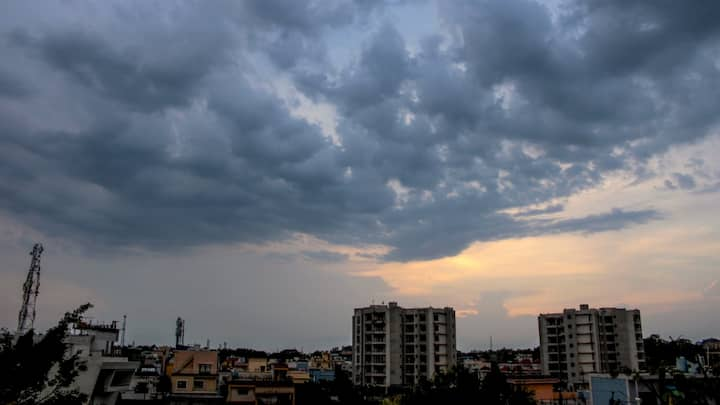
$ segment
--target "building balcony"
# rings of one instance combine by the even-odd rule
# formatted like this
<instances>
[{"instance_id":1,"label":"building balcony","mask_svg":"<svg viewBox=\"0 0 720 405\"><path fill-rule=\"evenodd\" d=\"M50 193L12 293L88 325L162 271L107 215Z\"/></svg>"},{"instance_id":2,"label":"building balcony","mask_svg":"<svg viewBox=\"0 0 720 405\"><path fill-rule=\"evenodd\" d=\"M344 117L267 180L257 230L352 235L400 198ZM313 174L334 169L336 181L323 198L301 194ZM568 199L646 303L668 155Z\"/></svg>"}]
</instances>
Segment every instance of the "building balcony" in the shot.
<instances>
[{"instance_id":1,"label":"building balcony","mask_svg":"<svg viewBox=\"0 0 720 405\"><path fill-rule=\"evenodd\" d=\"M367 372L363 374L368 377L376 377L374 378L380 377L384 378L386 375L385 373L375 372Z\"/></svg>"}]
</instances>

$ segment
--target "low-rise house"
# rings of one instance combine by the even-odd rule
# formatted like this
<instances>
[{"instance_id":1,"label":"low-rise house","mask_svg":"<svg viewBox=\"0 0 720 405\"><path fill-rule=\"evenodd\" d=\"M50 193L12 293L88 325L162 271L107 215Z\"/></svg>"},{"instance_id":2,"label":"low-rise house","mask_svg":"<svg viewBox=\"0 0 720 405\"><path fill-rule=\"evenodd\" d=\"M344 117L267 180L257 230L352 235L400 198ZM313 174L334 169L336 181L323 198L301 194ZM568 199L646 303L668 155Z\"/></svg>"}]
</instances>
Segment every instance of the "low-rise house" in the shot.
<instances>
[{"instance_id":1,"label":"low-rise house","mask_svg":"<svg viewBox=\"0 0 720 405\"><path fill-rule=\"evenodd\" d=\"M114 405L133 391L136 384L135 375L139 362L124 361L119 361L114 362L108 361L104 361L100 366L100 368L90 400L90 404L95 405Z\"/></svg>"},{"instance_id":2,"label":"low-rise house","mask_svg":"<svg viewBox=\"0 0 720 405\"><path fill-rule=\"evenodd\" d=\"M309 371L310 380L315 383L323 381L334 381L336 376L335 375L335 369L327 369L311 368Z\"/></svg>"},{"instance_id":3,"label":"low-rise house","mask_svg":"<svg viewBox=\"0 0 720 405\"><path fill-rule=\"evenodd\" d=\"M508 379L508 383L516 387L520 387L532 393L534 400L540 404L553 404L560 403L561 399L565 403L575 403L577 396L577 392L569 392L565 391L562 382L559 378L551 377L521 377Z\"/></svg>"},{"instance_id":4,"label":"low-rise house","mask_svg":"<svg viewBox=\"0 0 720 405\"><path fill-rule=\"evenodd\" d=\"M295 385L292 379L288 375L287 367L282 364L277 364L270 373L266 371L261 372L233 371L232 375L230 380L226 382L227 392L225 399L227 404L244 404L251 405L265 404L288 405L295 405Z\"/></svg>"},{"instance_id":5,"label":"low-rise house","mask_svg":"<svg viewBox=\"0 0 720 405\"><path fill-rule=\"evenodd\" d=\"M183 398L204 399L213 400L211 399L221 398L218 392L218 355L216 351L204 350L181 350L175 352L172 367L168 366L170 372L171 384L171 398L176 399Z\"/></svg>"},{"instance_id":6,"label":"low-rise house","mask_svg":"<svg viewBox=\"0 0 720 405\"><path fill-rule=\"evenodd\" d=\"M295 388L292 382L279 383L271 381L230 381L228 385L226 401L227 404L233 404L258 405L263 404L286 405L295 405Z\"/></svg>"},{"instance_id":7,"label":"low-rise house","mask_svg":"<svg viewBox=\"0 0 720 405\"><path fill-rule=\"evenodd\" d=\"M114 404L123 393L132 391L132 378L140 362L130 362L127 358L120 355L120 350L114 345L120 335L116 322L106 324L81 321L74 324L65 340L72 354L77 354L80 361L84 362L84 367L79 373L74 383L74 388L87 396L86 404Z\"/></svg>"}]
</instances>

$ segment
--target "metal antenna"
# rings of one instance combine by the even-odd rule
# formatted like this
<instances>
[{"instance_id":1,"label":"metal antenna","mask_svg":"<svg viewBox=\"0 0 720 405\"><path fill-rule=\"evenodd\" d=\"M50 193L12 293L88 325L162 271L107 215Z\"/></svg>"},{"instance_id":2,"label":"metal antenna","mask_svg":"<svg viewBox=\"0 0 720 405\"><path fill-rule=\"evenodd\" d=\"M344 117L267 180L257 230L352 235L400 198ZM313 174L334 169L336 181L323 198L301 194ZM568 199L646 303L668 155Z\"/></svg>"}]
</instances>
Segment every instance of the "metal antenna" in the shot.
<instances>
[{"instance_id":1,"label":"metal antenna","mask_svg":"<svg viewBox=\"0 0 720 405\"><path fill-rule=\"evenodd\" d=\"M125 346L125 341L126 323L127 315L123 315L123 320L122 329L121 340L120 344L122 348L123 347Z\"/></svg>"},{"instance_id":2,"label":"metal antenna","mask_svg":"<svg viewBox=\"0 0 720 405\"><path fill-rule=\"evenodd\" d=\"M182 345L184 345L184 326L185 322L182 318L178 317L176 321L176 334L175 332L176 340L176 348Z\"/></svg>"},{"instance_id":3,"label":"metal antenna","mask_svg":"<svg viewBox=\"0 0 720 405\"><path fill-rule=\"evenodd\" d=\"M41 254L44 250L42 244L36 243L30 253L32 257L26 280L23 285L23 294L22 305L19 313L18 322L17 333L21 335L26 333L29 329L33 329L36 316L36 304L39 291L39 281L41 268L40 263Z\"/></svg>"}]
</instances>

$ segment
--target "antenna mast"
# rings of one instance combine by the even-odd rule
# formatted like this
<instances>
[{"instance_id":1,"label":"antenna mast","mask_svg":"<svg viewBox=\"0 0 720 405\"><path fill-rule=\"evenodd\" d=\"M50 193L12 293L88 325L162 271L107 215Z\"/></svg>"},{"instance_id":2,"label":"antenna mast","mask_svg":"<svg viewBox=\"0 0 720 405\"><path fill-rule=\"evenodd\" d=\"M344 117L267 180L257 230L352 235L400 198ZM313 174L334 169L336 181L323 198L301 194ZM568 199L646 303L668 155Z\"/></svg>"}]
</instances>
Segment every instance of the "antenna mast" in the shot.
<instances>
[{"instance_id":1,"label":"antenna mast","mask_svg":"<svg viewBox=\"0 0 720 405\"><path fill-rule=\"evenodd\" d=\"M185 322L182 318L178 317L176 321L176 334L175 332L176 340L176 348L181 347L179 346L184 345L184 328Z\"/></svg>"},{"instance_id":2,"label":"antenna mast","mask_svg":"<svg viewBox=\"0 0 720 405\"><path fill-rule=\"evenodd\" d=\"M123 315L122 332L121 336L121 340L120 344L122 348L123 347L125 346L125 341L126 323L127 315Z\"/></svg>"},{"instance_id":3,"label":"antenna mast","mask_svg":"<svg viewBox=\"0 0 720 405\"><path fill-rule=\"evenodd\" d=\"M29 329L33 329L36 316L36 304L39 291L39 280L41 267L40 262L41 255L44 250L42 244L36 243L30 253L32 259L26 280L23 285L23 294L22 305L19 314L17 332L20 335L25 334Z\"/></svg>"}]
</instances>

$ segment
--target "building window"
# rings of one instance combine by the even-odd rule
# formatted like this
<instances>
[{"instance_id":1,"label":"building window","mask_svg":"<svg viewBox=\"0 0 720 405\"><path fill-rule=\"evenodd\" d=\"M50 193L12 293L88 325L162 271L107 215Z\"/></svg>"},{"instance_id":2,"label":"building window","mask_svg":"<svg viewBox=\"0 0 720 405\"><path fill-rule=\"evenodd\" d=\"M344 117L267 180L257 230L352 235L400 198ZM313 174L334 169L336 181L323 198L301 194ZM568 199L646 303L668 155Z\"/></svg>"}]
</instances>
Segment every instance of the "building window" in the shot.
<instances>
[{"instance_id":1,"label":"building window","mask_svg":"<svg viewBox=\"0 0 720 405\"><path fill-rule=\"evenodd\" d=\"M202 390L205 388L203 380L197 380L197 379L193 381L193 390Z\"/></svg>"},{"instance_id":2,"label":"building window","mask_svg":"<svg viewBox=\"0 0 720 405\"><path fill-rule=\"evenodd\" d=\"M241 396L245 396L249 395L249 389L247 388L237 388L236 390L236 394Z\"/></svg>"},{"instance_id":3,"label":"building window","mask_svg":"<svg viewBox=\"0 0 720 405\"><path fill-rule=\"evenodd\" d=\"M211 364L204 363L200 363L202 364L199 364L199 374L211 374Z\"/></svg>"},{"instance_id":4,"label":"building window","mask_svg":"<svg viewBox=\"0 0 720 405\"><path fill-rule=\"evenodd\" d=\"M176 383L176 388L179 389L186 389L187 387L187 381L185 380L178 380Z\"/></svg>"}]
</instances>

